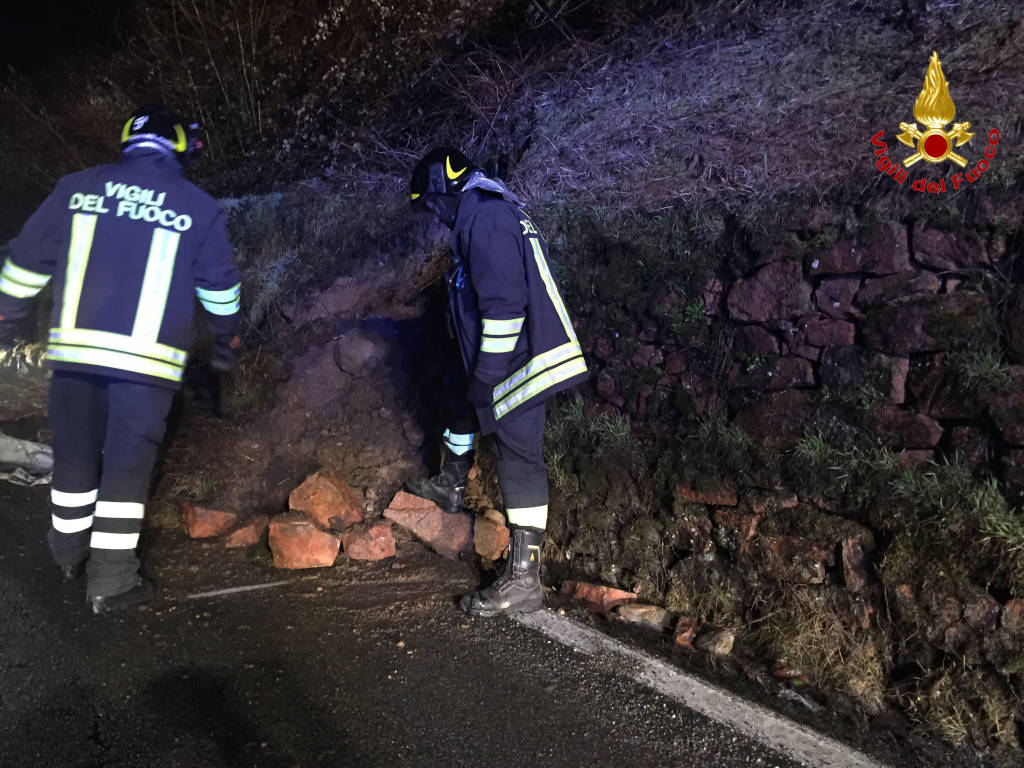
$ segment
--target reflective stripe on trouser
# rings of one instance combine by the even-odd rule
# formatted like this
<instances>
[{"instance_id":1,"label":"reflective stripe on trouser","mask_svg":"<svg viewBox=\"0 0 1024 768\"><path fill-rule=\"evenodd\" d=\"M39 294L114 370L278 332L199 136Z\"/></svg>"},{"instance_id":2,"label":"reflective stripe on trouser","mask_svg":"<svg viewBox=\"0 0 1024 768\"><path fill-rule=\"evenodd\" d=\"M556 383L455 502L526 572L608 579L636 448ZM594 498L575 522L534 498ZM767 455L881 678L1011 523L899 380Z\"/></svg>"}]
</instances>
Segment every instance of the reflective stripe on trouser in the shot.
<instances>
[{"instance_id":1,"label":"reflective stripe on trouser","mask_svg":"<svg viewBox=\"0 0 1024 768\"><path fill-rule=\"evenodd\" d=\"M543 437L545 421L545 405L542 401L521 411L517 408L497 423L496 436L497 469L499 481L510 525L542 529L546 528L548 501L548 482L543 453Z\"/></svg>"},{"instance_id":2,"label":"reflective stripe on trouser","mask_svg":"<svg viewBox=\"0 0 1024 768\"><path fill-rule=\"evenodd\" d=\"M467 434L454 432L450 429L446 429L443 435L443 441L448 451L454 455L459 456L463 455L470 451L474 450L476 441L476 433L469 433Z\"/></svg>"},{"instance_id":3,"label":"reflective stripe on trouser","mask_svg":"<svg viewBox=\"0 0 1024 768\"><path fill-rule=\"evenodd\" d=\"M55 371L51 382L50 399L50 419L54 432L54 487L60 489L73 480L78 482L89 473L98 481L98 495L86 549L89 596L120 594L139 583L137 545L152 473L174 392L167 388L94 375ZM58 552L65 556L73 547L69 535L51 529L51 544L58 562L78 562L59 559Z\"/></svg>"}]
</instances>

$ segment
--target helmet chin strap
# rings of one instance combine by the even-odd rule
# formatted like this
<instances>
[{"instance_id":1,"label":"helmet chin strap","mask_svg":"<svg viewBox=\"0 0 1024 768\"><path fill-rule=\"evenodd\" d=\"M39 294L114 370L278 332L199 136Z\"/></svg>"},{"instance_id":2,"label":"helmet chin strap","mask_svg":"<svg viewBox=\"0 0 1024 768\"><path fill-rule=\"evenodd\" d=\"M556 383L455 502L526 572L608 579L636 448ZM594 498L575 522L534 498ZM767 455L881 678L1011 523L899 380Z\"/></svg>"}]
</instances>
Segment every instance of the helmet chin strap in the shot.
<instances>
[{"instance_id":1,"label":"helmet chin strap","mask_svg":"<svg viewBox=\"0 0 1024 768\"><path fill-rule=\"evenodd\" d=\"M457 195L431 193L427 193L425 197L432 207L439 220L450 229L454 229L458 208L459 199Z\"/></svg>"}]
</instances>

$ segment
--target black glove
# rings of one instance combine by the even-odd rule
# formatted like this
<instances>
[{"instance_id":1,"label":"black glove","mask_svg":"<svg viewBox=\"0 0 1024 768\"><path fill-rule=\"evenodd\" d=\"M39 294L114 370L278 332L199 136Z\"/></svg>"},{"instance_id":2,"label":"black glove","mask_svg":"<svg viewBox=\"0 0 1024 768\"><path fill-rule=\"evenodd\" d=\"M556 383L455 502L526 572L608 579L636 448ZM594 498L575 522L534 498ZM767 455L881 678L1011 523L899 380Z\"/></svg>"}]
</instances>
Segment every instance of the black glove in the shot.
<instances>
[{"instance_id":1,"label":"black glove","mask_svg":"<svg viewBox=\"0 0 1024 768\"><path fill-rule=\"evenodd\" d=\"M488 409L492 407L494 401L493 390L500 380L492 380L482 376L478 373L474 373L470 380L467 392L467 399L475 408L482 409Z\"/></svg>"},{"instance_id":2,"label":"black glove","mask_svg":"<svg viewBox=\"0 0 1024 768\"><path fill-rule=\"evenodd\" d=\"M223 338L216 338L210 360L210 365L213 370L219 373L227 373L234 369L237 363L238 353L237 351L240 345L240 339L236 336L229 339Z\"/></svg>"}]
</instances>

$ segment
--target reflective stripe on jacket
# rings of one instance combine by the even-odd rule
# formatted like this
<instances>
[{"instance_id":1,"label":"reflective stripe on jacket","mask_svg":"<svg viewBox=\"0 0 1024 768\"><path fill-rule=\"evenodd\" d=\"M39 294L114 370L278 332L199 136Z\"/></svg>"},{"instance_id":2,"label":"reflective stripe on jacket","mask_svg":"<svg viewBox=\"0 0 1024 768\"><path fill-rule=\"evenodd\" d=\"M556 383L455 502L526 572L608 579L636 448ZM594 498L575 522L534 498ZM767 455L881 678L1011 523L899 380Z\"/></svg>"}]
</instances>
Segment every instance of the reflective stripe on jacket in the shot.
<instances>
[{"instance_id":1,"label":"reflective stripe on jacket","mask_svg":"<svg viewBox=\"0 0 1024 768\"><path fill-rule=\"evenodd\" d=\"M54 302L46 359L49 368L82 370L179 388L191 342L193 311L197 297L209 314L209 323L216 336L229 339L238 331L240 276L232 261L233 250L226 236L225 213L215 200L184 178L178 160L155 151L137 151L117 164L95 167L64 177L11 243L10 254L0 271L0 314L13 320L26 315L28 302L53 278Z\"/></svg>"},{"instance_id":2,"label":"reflective stripe on jacket","mask_svg":"<svg viewBox=\"0 0 1024 768\"><path fill-rule=\"evenodd\" d=\"M449 299L456 332L467 371L486 381L496 381L492 411L495 420L499 420L515 409L543 399L587 379L587 369L576 334L549 267L546 245L529 216L520 208L495 195L476 189L462 193L452 240L454 260L449 276Z\"/></svg>"}]
</instances>

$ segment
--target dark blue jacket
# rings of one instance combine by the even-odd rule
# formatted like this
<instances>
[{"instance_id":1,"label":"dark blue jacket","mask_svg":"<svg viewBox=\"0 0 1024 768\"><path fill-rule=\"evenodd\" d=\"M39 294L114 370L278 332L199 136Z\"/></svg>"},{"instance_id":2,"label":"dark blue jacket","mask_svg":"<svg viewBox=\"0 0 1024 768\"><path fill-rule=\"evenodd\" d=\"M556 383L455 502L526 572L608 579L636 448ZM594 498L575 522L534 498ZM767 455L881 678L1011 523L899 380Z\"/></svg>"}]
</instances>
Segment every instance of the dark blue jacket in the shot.
<instances>
[{"instance_id":1,"label":"dark blue jacket","mask_svg":"<svg viewBox=\"0 0 1024 768\"><path fill-rule=\"evenodd\" d=\"M8 322L23 318L30 300L53 278L54 302L46 359L49 368L84 371L179 388L192 336L193 311L196 295L209 313L211 327L218 339L229 339L238 331L240 276L232 261L233 250L226 236L224 211L214 199L185 179L177 159L153 150L136 150L119 163L90 168L63 178L10 245L10 254L0 274L0 315Z\"/></svg>"},{"instance_id":2,"label":"dark blue jacket","mask_svg":"<svg viewBox=\"0 0 1024 768\"><path fill-rule=\"evenodd\" d=\"M497 422L516 409L528 406L587 379L587 369L577 337L549 267L545 243L528 215L521 208L490 192L472 189L462 192L452 239L454 261L449 276L449 299L457 338L467 370L485 382L495 383L491 414L480 414L483 431L489 431L491 415Z\"/></svg>"}]
</instances>

